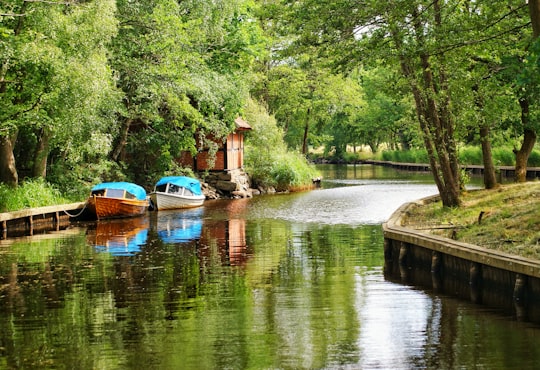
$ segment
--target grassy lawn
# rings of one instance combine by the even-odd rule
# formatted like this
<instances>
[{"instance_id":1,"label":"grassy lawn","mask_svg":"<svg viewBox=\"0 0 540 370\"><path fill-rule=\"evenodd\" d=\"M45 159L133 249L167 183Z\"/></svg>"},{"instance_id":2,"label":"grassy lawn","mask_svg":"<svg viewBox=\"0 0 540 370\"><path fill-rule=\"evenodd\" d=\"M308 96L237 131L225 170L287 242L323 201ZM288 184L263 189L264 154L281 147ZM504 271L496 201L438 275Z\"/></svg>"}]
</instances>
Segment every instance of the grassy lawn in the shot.
<instances>
[{"instance_id":1,"label":"grassy lawn","mask_svg":"<svg viewBox=\"0 0 540 370\"><path fill-rule=\"evenodd\" d=\"M494 190L479 190L467 192L462 195L462 206L458 208L443 208L441 202L436 202L412 208L403 221L403 226L417 229L428 233L432 233L464 242L540 260L540 181L534 181L521 184L503 185Z\"/></svg>"}]
</instances>

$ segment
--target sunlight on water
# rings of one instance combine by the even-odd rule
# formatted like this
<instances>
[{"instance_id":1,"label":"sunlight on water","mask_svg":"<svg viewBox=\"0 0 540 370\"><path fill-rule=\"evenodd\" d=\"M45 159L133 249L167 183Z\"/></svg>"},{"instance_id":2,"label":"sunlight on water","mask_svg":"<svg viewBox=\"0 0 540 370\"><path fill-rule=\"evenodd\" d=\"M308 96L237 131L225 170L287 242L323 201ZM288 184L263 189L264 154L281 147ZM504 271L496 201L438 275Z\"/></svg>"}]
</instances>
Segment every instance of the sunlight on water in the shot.
<instances>
[{"instance_id":1,"label":"sunlight on water","mask_svg":"<svg viewBox=\"0 0 540 370\"><path fill-rule=\"evenodd\" d=\"M350 186L326 189L321 189L291 196L293 201L281 207L272 208L272 204L257 216L261 217L281 219L293 222L304 223L312 223L333 225L340 224L348 225L377 224L386 221L393 212L403 203L436 194L438 189L433 185L402 182L392 182L388 183L372 182L355 185L355 181L347 181Z\"/></svg>"}]
</instances>

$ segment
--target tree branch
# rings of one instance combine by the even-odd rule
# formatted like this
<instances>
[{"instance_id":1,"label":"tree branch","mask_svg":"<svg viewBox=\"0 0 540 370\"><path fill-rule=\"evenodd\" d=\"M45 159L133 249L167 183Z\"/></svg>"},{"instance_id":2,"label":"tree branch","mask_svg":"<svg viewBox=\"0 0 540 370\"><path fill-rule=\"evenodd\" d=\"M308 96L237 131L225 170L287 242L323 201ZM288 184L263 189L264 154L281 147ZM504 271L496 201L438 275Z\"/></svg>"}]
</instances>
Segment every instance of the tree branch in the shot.
<instances>
[{"instance_id":1,"label":"tree branch","mask_svg":"<svg viewBox=\"0 0 540 370\"><path fill-rule=\"evenodd\" d=\"M31 3L42 3L56 5L72 5L77 1L65 2L56 1L38 0L24 0L24 2Z\"/></svg>"}]
</instances>

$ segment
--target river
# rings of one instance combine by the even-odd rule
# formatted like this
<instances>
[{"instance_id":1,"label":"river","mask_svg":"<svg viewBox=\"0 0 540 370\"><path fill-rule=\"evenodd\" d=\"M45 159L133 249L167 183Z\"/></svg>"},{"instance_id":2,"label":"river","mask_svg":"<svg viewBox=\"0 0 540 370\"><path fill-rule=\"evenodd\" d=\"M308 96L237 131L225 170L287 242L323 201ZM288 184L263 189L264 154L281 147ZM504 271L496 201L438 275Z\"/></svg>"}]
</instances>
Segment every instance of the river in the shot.
<instances>
[{"instance_id":1,"label":"river","mask_svg":"<svg viewBox=\"0 0 540 370\"><path fill-rule=\"evenodd\" d=\"M202 208L184 211L155 212L135 219L83 224L58 232L0 241L0 368L130 369L534 369L540 364L540 328L493 309L385 279L381 224L403 203L437 193L429 175L401 173L388 168L367 165L351 166L320 166L323 174L322 188L308 192L258 196L251 199L207 201Z\"/></svg>"}]
</instances>

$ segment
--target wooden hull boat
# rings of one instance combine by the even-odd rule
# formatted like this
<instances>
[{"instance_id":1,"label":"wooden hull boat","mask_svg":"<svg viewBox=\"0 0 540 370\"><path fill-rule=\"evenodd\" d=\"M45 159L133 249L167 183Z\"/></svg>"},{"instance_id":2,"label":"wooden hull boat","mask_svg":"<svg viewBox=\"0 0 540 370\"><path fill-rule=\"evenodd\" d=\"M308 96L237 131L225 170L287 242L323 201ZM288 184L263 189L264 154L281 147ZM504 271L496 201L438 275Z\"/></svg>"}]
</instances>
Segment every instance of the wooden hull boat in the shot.
<instances>
[{"instance_id":1,"label":"wooden hull boat","mask_svg":"<svg viewBox=\"0 0 540 370\"><path fill-rule=\"evenodd\" d=\"M204 204L205 197L202 192L199 180L193 178L182 176L173 176L169 177L164 177L157 182L153 192L149 195L154 209L159 210L178 209L199 207Z\"/></svg>"},{"instance_id":2,"label":"wooden hull boat","mask_svg":"<svg viewBox=\"0 0 540 370\"><path fill-rule=\"evenodd\" d=\"M149 203L146 197L146 193L144 189L136 184L121 182L105 183L99 184L92 188L91 194L88 200L88 209L99 219L114 218L131 217L141 215L148 209Z\"/></svg>"}]
</instances>

